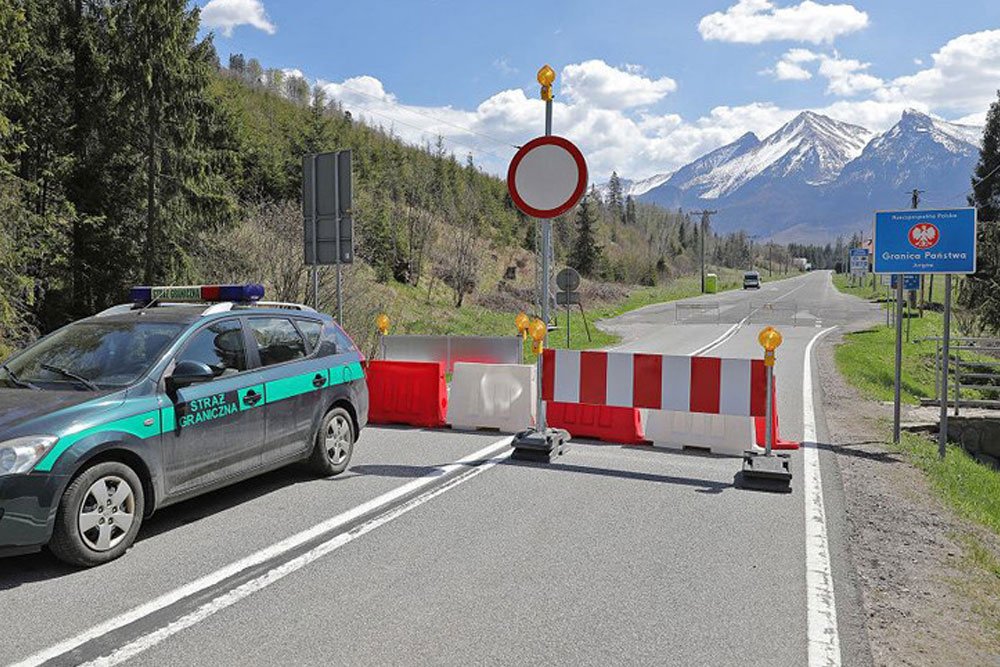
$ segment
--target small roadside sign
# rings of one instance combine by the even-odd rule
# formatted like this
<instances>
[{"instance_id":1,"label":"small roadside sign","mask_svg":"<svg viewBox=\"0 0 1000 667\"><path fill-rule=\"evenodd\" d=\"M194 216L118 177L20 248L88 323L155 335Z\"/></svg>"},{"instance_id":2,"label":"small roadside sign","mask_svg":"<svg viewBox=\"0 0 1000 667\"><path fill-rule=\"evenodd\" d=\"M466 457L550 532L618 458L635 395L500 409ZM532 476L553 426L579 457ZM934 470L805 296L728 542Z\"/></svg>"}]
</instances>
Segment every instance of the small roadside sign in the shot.
<instances>
[{"instance_id":1,"label":"small roadside sign","mask_svg":"<svg viewBox=\"0 0 1000 667\"><path fill-rule=\"evenodd\" d=\"M961 208L959 209L886 211L876 213L874 240L874 272L880 274L935 274L970 274L976 271L976 208Z\"/></svg>"},{"instance_id":2,"label":"small roadside sign","mask_svg":"<svg viewBox=\"0 0 1000 667\"><path fill-rule=\"evenodd\" d=\"M918 291L920 286L920 274L904 274L903 287L904 291L913 292ZM898 283L896 274L892 274L890 285L892 289L896 289Z\"/></svg>"},{"instance_id":3,"label":"small roadside sign","mask_svg":"<svg viewBox=\"0 0 1000 667\"><path fill-rule=\"evenodd\" d=\"M853 275L866 275L869 271L869 250L866 248L852 248L850 251L850 273Z\"/></svg>"}]
</instances>

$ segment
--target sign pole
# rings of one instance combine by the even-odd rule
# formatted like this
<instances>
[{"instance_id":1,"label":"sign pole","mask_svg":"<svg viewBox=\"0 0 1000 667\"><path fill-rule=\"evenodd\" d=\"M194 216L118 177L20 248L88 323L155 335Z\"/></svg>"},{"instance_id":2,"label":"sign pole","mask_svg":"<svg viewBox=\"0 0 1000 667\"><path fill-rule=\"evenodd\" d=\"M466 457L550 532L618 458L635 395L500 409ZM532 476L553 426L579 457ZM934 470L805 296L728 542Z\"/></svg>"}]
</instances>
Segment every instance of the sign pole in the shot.
<instances>
[{"instance_id":1,"label":"sign pole","mask_svg":"<svg viewBox=\"0 0 1000 667\"><path fill-rule=\"evenodd\" d=\"M952 278L951 274L945 274L944 321L942 348L942 377L941 382L942 388L941 395L938 443L938 456L943 459L946 454L946 447L948 431L948 404L947 400L948 392L950 344L951 312L951 296ZM956 409L959 404L956 396Z\"/></svg>"},{"instance_id":2,"label":"sign pole","mask_svg":"<svg viewBox=\"0 0 1000 667\"><path fill-rule=\"evenodd\" d=\"M311 158L312 163L311 178L311 204L312 254L313 262L311 268L311 276L314 308L319 309L318 297L319 285L318 268L319 264L318 251L318 228L317 219L318 215L317 206L317 155L312 153Z\"/></svg>"},{"instance_id":3,"label":"sign pole","mask_svg":"<svg viewBox=\"0 0 1000 667\"><path fill-rule=\"evenodd\" d=\"M541 303L541 318L546 328L546 340L548 335L550 316L549 310L550 304L550 251L552 239L551 219L545 218L539 221L542 227L542 274L540 299ZM540 389L538 393L537 416L537 431L544 433L547 427L545 405ZM545 136L552 136L552 124L553 102L551 97L545 101ZM537 361L537 380L541 388L543 366L542 355L539 353Z\"/></svg>"},{"instance_id":4,"label":"sign pole","mask_svg":"<svg viewBox=\"0 0 1000 667\"><path fill-rule=\"evenodd\" d=\"M333 165L334 171L334 208L335 214L336 256L337 261L336 270L336 293L337 323L343 326L342 298L341 284L342 280L341 247L341 225L340 202L340 177L339 173L340 159L340 154L338 153Z\"/></svg>"},{"instance_id":5,"label":"sign pole","mask_svg":"<svg viewBox=\"0 0 1000 667\"><path fill-rule=\"evenodd\" d=\"M901 417L901 374L902 352L902 327L904 292L903 288L904 274L897 274L895 321L895 368L894 401L893 442L897 445L900 441Z\"/></svg>"}]
</instances>

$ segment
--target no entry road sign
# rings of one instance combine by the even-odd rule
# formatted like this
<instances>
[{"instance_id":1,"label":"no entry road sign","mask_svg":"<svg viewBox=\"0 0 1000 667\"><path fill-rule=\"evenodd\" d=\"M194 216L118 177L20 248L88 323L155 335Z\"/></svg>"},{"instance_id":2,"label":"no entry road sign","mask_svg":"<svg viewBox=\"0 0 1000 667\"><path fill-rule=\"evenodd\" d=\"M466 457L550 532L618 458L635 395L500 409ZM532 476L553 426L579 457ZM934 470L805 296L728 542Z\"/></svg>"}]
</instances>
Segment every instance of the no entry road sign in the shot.
<instances>
[{"instance_id":1,"label":"no entry road sign","mask_svg":"<svg viewBox=\"0 0 1000 667\"><path fill-rule=\"evenodd\" d=\"M507 177L508 188L513 201L519 210L532 217L547 219L559 216L573 208L583 195L587 187L588 177L586 163L580 150L569 140L558 136L542 136L531 141L518 150L510 164Z\"/></svg>"},{"instance_id":2,"label":"no entry road sign","mask_svg":"<svg viewBox=\"0 0 1000 667\"><path fill-rule=\"evenodd\" d=\"M976 260L976 208L962 208L961 209L889 211L876 213L874 240L875 249L874 273L903 274L907 273L926 274L938 273L949 274L969 274L975 272Z\"/></svg>"}]
</instances>

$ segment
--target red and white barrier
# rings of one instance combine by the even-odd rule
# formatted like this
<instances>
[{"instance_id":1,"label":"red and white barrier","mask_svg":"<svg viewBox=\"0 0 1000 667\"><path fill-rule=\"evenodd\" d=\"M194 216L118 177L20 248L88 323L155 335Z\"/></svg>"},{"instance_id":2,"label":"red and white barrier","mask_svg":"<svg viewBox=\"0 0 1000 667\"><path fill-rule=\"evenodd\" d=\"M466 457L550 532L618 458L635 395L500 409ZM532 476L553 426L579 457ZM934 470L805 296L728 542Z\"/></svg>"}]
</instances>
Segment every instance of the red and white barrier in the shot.
<instances>
[{"instance_id":1,"label":"red and white barrier","mask_svg":"<svg viewBox=\"0 0 1000 667\"><path fill-rule=\"evenodd\" d=\"M765 416L766 411L766 373L762 360L697 357L591 351L553 350L544 350L542 397L549 401L753 417Z\"/></svg>"},{"instance_id":2,"label":"red and white barrier","mask_svg":"<svg viewBox=\"0 0 1000 667\"><path fill-rule=\"evenodd\" d=\"M542 397L551 404L574 404L629 409L643 412L645 438L654 444L669 447L693 446L708 449L715 453L738 456L755 446L755 426L762 427L766 416L766 371L763 360L590 351L546 350L543 354ZM618 442L632 442L635 436L600 437ZM778 445L784 448L797 448L797 443L780 441ZM776 409L773 413L774 432L777 433Z\"/></svg>"}]
</instances>

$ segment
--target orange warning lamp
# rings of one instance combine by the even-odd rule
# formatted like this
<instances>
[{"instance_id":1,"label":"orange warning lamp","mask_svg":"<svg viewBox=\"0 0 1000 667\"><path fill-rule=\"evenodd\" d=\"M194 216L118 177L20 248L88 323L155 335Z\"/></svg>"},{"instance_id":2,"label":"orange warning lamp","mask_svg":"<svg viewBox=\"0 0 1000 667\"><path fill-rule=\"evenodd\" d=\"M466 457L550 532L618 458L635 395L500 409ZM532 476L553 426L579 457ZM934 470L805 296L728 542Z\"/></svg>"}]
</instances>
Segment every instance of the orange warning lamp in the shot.
<instances>
[{"instance_id":1,"label":"orange warning lamp","mask_svg":"<svg viewBox=\"0 0 1000 667\"><path fill-rule=\"evenodd\" d=\"M768 326L759 333L758 340L765 351L765 356L764 360L765 366L770 367L774 365L775 357L775 351L781 344L783 340L782 334L772 327Z\"/></svg>"},{"instance_id":2,"label":"orange warning lamp","mask_svg":"<svg viewBox=\"0 0 1000 667\"><path fill-rule=\"evenodd\" d=\"M529 328L529 332L534 342L533 346L533 350L536 354L540 354L544 347L543 343L547 332L547 328L544 322L538 318L531 321Z\"/></svg>"},{"instance_id":3,"label":"orange warning lamp","mask_svg":"<svg viewBox=\"0 0 1000 667\"><path fill-rule=\"evenodd\" d=\"M529 318L522 310L515 318L515 324L519 333L525 340L527 339L530 322Z\"/></svg>"},{"instance_id":4,"label":"orange warning lamp","mask_svg":"<svg viewBox=\"0 0 1000 667\"><path fill-rule=\"evenodd\" d=\"M547 102L553 100L552 89L552 85L556 78L556 71L547 64L538 70L536 78L541 87L540 95L541 99Z\"/></svg>"},{"instance_id":5,"label":"orange warning lamp","mask_svg":"<svg viewBox=\"0 0 1000 667\"><path fill-rule=\"evenodd\" d=\"M390 325L390 320L388 316L384 313L380 313L375 319L376 325L381 335L387 335Z\"/></svg>"}]
</instances>

